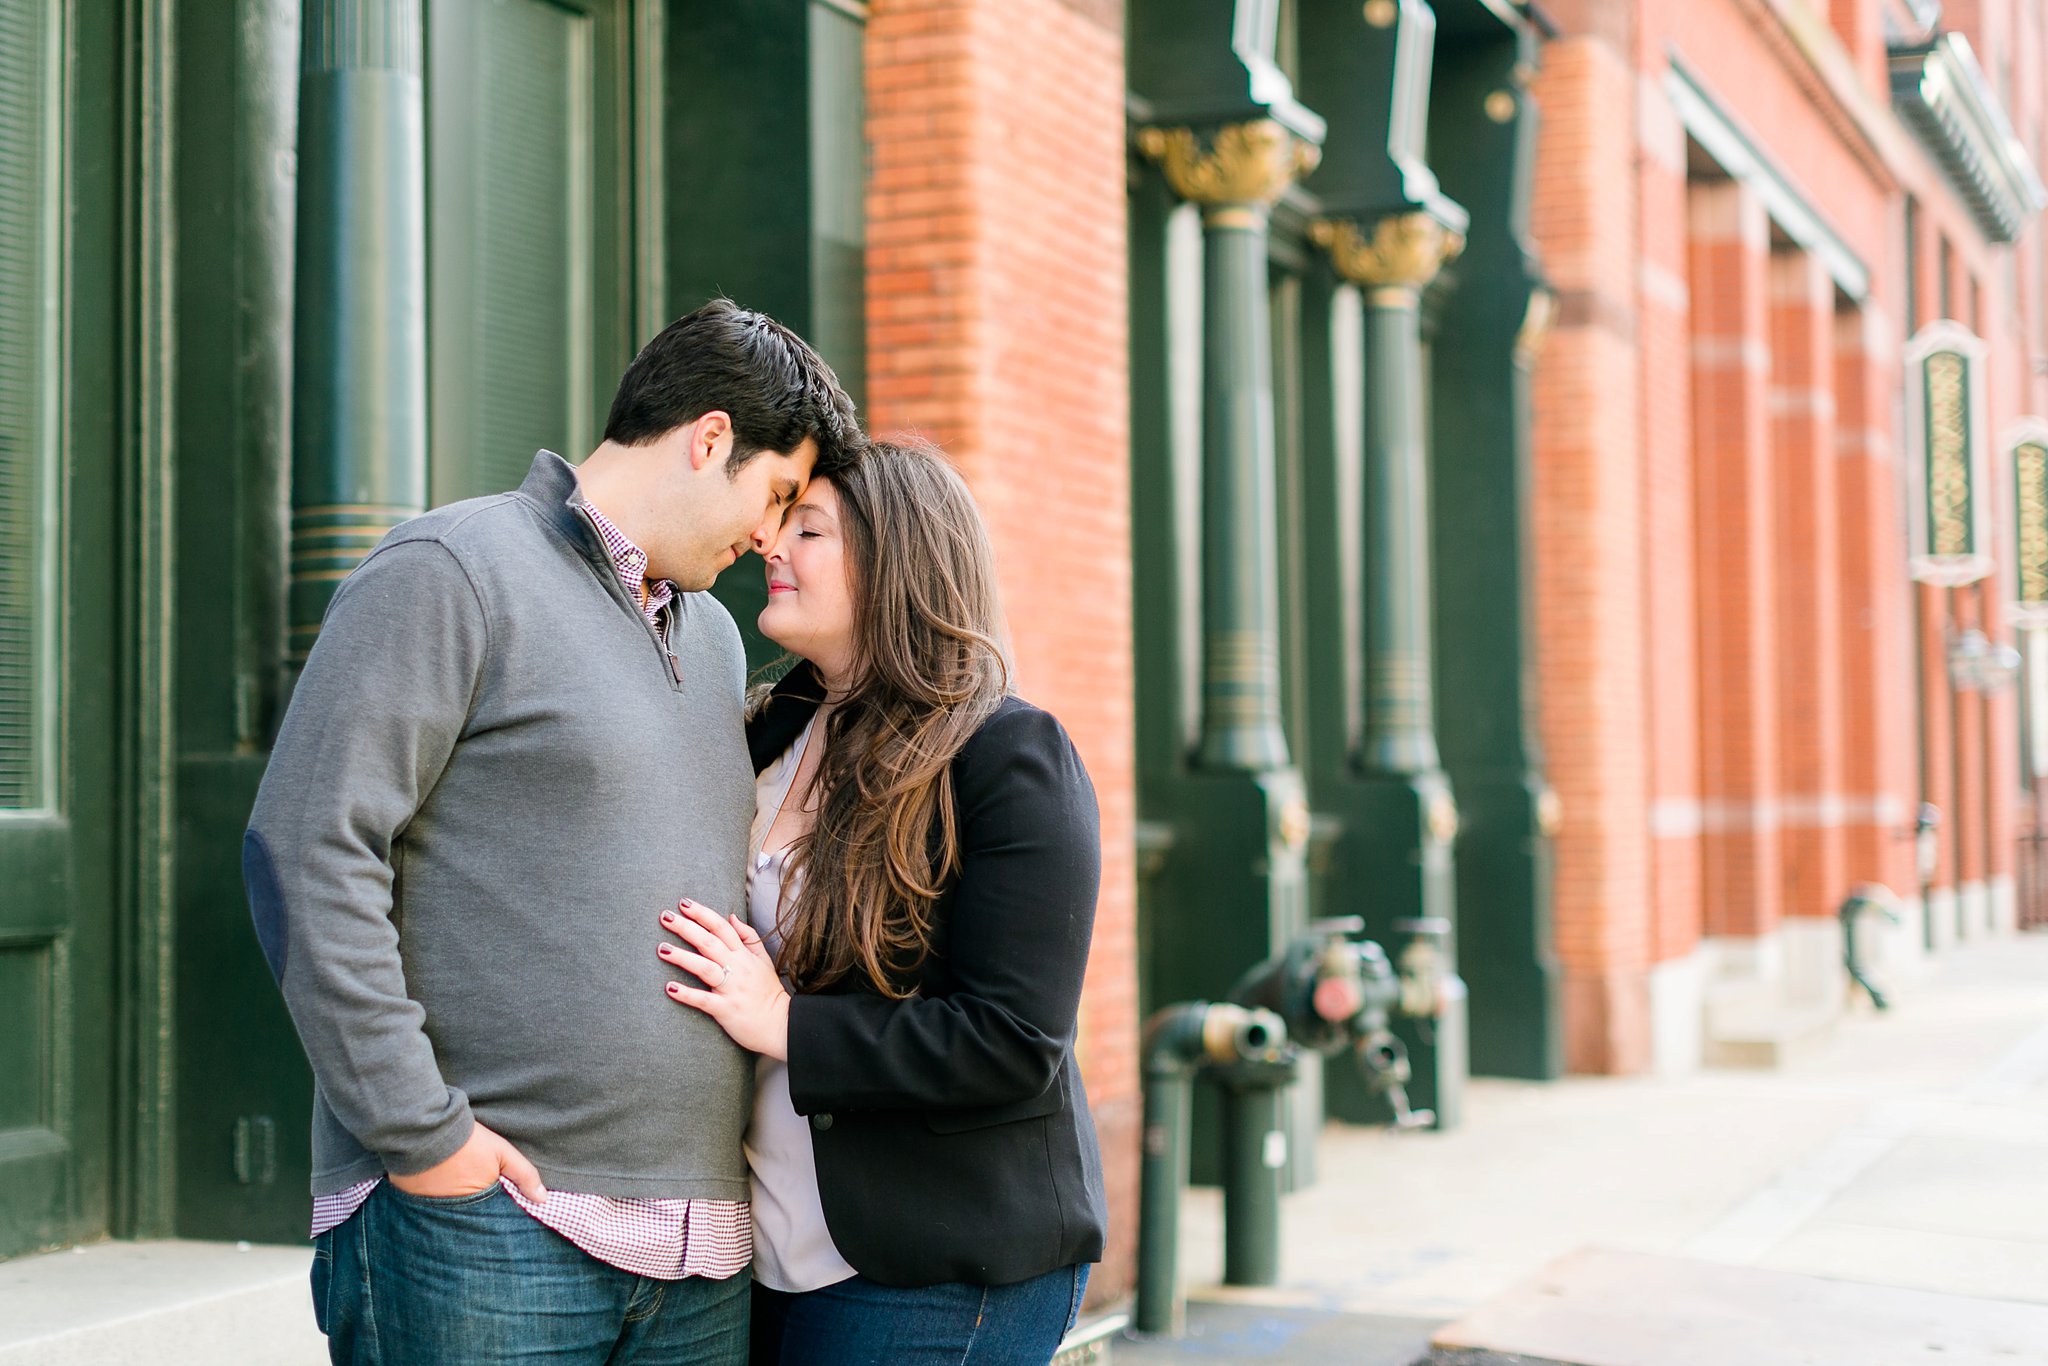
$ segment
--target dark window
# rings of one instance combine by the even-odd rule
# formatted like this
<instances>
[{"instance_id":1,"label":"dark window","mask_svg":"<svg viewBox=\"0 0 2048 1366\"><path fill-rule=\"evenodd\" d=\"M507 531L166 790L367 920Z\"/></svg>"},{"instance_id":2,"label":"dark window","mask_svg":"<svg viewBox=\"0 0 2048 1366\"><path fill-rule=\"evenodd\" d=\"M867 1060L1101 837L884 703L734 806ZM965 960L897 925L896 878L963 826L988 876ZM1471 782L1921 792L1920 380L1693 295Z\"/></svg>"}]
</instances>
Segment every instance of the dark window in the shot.
<instances>
[{"instance_id":1,"label":"dark window","mask_svg":"<svg viewBox=\"0 0 2048 1366\"><path fill-rule=\"evenodd\" d=\"M53 126L49 111L57 106L50 52L54 7L42 0L0 0L0 809L35 808L45 804L50 606L54 586L51 557L58 539L53 481L51 381L55 374L57 300Z\"/></svg>"},{"instance_id":2,"label":"dark window","mask_svg":"<svg viewBox=\"0 0 2048 1366\"><path fill-rule=\"evenodd\" d=\"M428 257L432 496L436 503L515 487L541 446L578 461L596 444L618 375L629 358L634 273L628 226L631 206L625 95L632 88L625 38L613 0L577 5L534 0L445 0L430 7L427 41L429 200Z\"/></svg>"}]
</instances>

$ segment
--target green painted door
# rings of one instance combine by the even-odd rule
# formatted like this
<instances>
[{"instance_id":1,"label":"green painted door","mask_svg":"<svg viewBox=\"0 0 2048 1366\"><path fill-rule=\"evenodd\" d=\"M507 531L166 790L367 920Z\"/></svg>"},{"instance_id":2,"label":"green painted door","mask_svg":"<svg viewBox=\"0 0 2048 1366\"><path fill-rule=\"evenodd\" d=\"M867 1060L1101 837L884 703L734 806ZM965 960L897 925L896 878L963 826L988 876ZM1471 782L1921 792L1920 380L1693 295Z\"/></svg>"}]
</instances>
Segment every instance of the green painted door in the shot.
<instances>
[{"instance_id":1,"label":"green painted door","mask_svg":"<svg viewBox=\"0 0 2048 1366\"><path fill-rule=\"evenodd\" d=\"M579 461L598 441L613 389L634 348L631 314L635 287L630 119L633 72L629 33L619 0L561 3L544 0L432 0L427 9L426 57L431 498L438 503L517 487L539 447Z\"/></svg>"},{"instance_id":2,"label":"green painted door","mask_svg":"<svg viewBox=\"0 0 2048 1366\"><path fill-rule=\"evenodd\" d=\"M0 1257L89 1237L109 1229L111 1095L113 1084L114 737L117 732L112 641L119 617L106 589L113 577L113 426L111 268L104 158L73 154L109 130L119 91L107 86L89 110L64 83L62 7L51 0L0 0L0 889Z\"/></svg>"}]
</instances>

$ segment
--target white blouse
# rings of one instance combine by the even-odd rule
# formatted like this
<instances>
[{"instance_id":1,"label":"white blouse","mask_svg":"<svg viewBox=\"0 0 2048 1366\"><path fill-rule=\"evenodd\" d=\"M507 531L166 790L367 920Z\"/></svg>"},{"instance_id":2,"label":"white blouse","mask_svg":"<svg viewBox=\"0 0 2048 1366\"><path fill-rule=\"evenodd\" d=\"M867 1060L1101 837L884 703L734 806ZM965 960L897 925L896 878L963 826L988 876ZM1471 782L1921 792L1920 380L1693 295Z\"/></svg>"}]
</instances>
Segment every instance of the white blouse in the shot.
<instances>
[{"instance_id":1,"label":"white blouse","mask_svg":"<svg viewBox=\"0 0 2048 1366\"><path fill-rule=\"evenodd\" d=\"M787 1063L761 1056L757 1061L752 1115L743 1143L752 1176L752 1212L754 1227L754 1277L770 1289L792 1293L820 1289L858 1274L839 1254L826 1226L819 1193L809 1121L795 1112L789 1091ZM767 854L762 848L788 796L806 745L817 723L816 716L788 750L759 774L748 876L748 915L772 956L781 954L780 912L797 895L800 873L785 881L786 849Z\"/></svg>"}]
</instances>

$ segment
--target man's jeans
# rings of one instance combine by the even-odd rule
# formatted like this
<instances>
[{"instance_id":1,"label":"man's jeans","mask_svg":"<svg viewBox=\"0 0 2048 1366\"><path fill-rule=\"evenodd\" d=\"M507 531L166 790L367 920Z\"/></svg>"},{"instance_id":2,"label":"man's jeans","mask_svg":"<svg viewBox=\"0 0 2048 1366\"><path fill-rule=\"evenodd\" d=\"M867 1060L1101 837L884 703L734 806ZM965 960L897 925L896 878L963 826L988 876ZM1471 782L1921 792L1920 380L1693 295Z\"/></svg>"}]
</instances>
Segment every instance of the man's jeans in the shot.
<instances>
[{"instance_id":1,"label":"man's jeans","mask_svg":"<svg viewBox=\"0 0 2048 1366\"><path fill-rule=\"evenodd\" d=\"M439 1199L406 1195L386 1180L347 1221L315 1239L312 1290L317 1323L330 1339L330 1359L339 1366L485 1366L513 1362L576 1366L741 1366L746 1360L750 1276L668 1281L637 1276L597 1260L527 1214L498 1186L465 1198Z\"/></svg>"},{"instance_id":2,"label":"man's jeans","mask_svg":"<svg viewBox=\"0 0 2048 1366\"><path fill-rule=\"evenodd\" d=\"M1078 1316L1090 1268L1079 1264L1015 1284L990 1288L956 1282L914 1289L887 1287L859 1276L814 1291L792 1294L754 1287L753 1366L1045 1366Z\"/></svg>"}]
</instances>

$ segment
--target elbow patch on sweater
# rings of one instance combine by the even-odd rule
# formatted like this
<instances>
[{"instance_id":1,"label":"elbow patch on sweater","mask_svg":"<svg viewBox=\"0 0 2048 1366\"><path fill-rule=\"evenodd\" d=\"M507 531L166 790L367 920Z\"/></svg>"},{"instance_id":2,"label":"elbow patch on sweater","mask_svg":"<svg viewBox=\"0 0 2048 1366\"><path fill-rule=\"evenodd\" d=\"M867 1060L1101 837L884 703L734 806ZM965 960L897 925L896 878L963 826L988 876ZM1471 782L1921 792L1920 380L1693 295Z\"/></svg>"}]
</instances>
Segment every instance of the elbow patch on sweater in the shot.
<instances>
[{"instance_id":1,"label":"elbow patch on sweater","mask_svg":"<svg viewBox=\"0 0 2048 1366\"><path fill-rule=\"evenodd\" d=\"M263 953L275 980L281 985L286 966L288 939L283 894L269 849L258 832L251 830L245 834L243 853L243 874L255 930Z\"/></svg>"}]
</instances>

